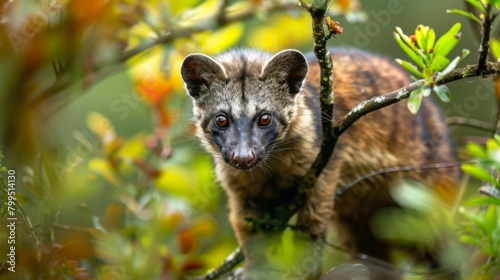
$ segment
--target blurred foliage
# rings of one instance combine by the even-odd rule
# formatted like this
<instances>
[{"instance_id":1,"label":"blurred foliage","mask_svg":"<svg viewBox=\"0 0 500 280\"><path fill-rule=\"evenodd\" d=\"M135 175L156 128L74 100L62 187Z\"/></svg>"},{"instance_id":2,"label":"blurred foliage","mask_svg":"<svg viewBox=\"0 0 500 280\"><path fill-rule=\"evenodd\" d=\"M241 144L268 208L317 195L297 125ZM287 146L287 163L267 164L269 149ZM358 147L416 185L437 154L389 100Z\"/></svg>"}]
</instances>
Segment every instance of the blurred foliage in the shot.
<instances>
[{"instance_id":1,"label":"blurred foliage","mask_svg":"<svg viewBox=\"0 0 500 280\"><path fill-rule=\"evenodd\" d=\"M189 103L178 71L183 58L194 51L212 55L233 47L252 47L274 52L287 48L311 49L311 18L292 0L242 0L232 1L200 0L170 1L110 0L102 1L72 0L28 0L23 1L0 1L0 128L0 151L5 155L0 170L3 179L10 168L16 170L16 218L16 278L21 279L176 279L205 272L218 265L238 245L228 223L224 197L215 180L211 161L195 141L189 123ZM418 238L435 239L435 231L425 231L426 217L437 223L437 230L447 229L451 220L440 195L411 184L402 186L404 192L394 194L415 211L387 212L399 233L424 233ZM358 0L335 0L331 8L331 15L353 23L355 32L359 22L375 16L379 26L389 25L379 21L380 14L365 11ZM6 225L6 182L2 180L0 219ZM412 232L397 222L399 216L413 216ZM293 240L288 230L282 241L284 249L294 253ZM0 256L9 251L5 231L0 231ZM111 85L90 96L102 81L115 79ZM413 196L433 202L421 207L414 204ZM401 234L398 238L405 242L414 240L415 236ZM91 112L78 111L78 104L87 104ZM2 268L0 278L8 278L13 275ZM293 258L275 261L293 266ZM106 106L106 113L99 112L99 106ZM494 214L488 209L488 222ZM390 239L391 233L380 231ZM74 119L83 125L76 127ZM130 85L131 91L123 92Z\"/></svg>"},{"instance_id":2,"label":"blurred foliage","mask_svg":"<svg viewBox=\"0 0 500 280\"><path fill-rule=\"evenodd\" d=\"M486 147L481 146L477 144L471 144L467 145L467 152L475 158L474 163L463 165L462 168L465 172L486 183L479 190L485 196L475 197L465 202L460 211L465 218L464 222L461 226L461 231L460 240L474 247L474 261L472 265L474 278L483 279L491 279L500 272L500 181L498 177L500 173L500 136L495 135L495 138L488 140Z\"/></svg>"}]
</instances>

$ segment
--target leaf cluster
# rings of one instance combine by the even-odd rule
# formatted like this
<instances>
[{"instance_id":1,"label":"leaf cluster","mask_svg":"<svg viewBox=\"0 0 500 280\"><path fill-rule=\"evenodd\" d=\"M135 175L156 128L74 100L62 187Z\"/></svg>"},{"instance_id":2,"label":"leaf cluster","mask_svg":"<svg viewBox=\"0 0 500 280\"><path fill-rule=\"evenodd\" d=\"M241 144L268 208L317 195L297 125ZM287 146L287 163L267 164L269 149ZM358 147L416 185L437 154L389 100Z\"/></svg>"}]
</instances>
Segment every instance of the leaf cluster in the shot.
<instances>
[{"instance_id":1,"label":"leaf cluster","mask_svg":"<svg viewBox=\"0 0 500 280\"><path fill-rule=\"evenodd\" d=\"M482 266L475 270L474 274L481 275L490 275L487 277L492 277L500 272L500 182L498 178L500 170L500 136L495 135L495 137L489 140L485 147L477 144L468 144L466 148L468 153L475 158L474 163L464 164L461 169L473 177L478 179L485 183L481 189L485 196L476 197L466 201L460 211L463 215L466 221L460 227L461 232L460 239L464 243L472 245L477 248L479 252L486 255L487 260Z\"/></svg>"},{"instance_id":2,"label":"leaf cluster","mask_svg":"<svg viewBox=\"0 0 500 280\"><path fill-rule=\"evenodd\" d=\"M469 51L464 49L461 56L458 56L451 60L447 57L458 43L461 37L460 31L461 27L461 23L456 23L442 36L436 40L436 35L434 29L423 25L418 25L415 30L415 34L409 36L403 33L402 29L397 27L393 35L397 43L413 62L411 62L397 58L396 62L406 69L414 76L425 79L425 85L411 93L408 103L409 110L413 113L417 113L423 98L430 95L433 90L443 102L449 102L451 99L451 94L449 88L445 85L436 85L436 82L440 80L452 71L464 57L468 55Z\"/></svg>"}]
</instances>

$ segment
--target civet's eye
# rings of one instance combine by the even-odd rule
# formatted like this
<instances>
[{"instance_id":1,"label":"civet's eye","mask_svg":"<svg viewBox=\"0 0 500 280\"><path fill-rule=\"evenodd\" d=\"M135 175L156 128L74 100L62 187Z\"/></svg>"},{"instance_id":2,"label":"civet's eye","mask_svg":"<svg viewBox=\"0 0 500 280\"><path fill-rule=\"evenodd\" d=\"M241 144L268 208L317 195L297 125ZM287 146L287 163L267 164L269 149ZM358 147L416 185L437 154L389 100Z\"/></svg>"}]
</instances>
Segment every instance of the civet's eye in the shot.
<instances>
[{"instance_id":1,"label":"civet's eye","mask_svg":"<svg viewBox=\"0 0 500 280\"><path fill-rule=\"evenodd\" d=\"M229 122L227 118L223 115L218 115L215 119L215 124L220 128L224 128L229 126Z\"/></svg>"},{"instance_id":2,"label":"civet's eye","mask_svg":"<svg viewBox=\"0 0 500 280\"><path fill-rule=\"evenodd\" d=\"M260 127L261 126L268 126L271 122L272 119L270 115L268 114L263 114L259 119L258 123Z\"/></svg>"}]
</instances>

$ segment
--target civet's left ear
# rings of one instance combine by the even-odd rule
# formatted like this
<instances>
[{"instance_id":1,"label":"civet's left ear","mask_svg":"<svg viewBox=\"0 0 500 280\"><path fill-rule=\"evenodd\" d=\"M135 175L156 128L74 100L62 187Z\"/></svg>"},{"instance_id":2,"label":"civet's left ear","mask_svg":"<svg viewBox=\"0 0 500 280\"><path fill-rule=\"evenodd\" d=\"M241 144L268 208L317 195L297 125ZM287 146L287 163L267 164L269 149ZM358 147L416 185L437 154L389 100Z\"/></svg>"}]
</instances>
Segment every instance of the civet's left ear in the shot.
<instances>
[{"instance_id":1,"label":"civet's left ear","mask_svg":"<svg viewBox=\"0 0 500 280\"><path fill-rule=\"evenodd\" d=\"M299 93L308 72L308 66L307 61L303 54L299 51L289 49L291 50L285 50L278 53L271 58L264 67L261 77L265 79L272 79L281 82L287 83L291 94L295 94Z\"/></svg>"}]
</instances>

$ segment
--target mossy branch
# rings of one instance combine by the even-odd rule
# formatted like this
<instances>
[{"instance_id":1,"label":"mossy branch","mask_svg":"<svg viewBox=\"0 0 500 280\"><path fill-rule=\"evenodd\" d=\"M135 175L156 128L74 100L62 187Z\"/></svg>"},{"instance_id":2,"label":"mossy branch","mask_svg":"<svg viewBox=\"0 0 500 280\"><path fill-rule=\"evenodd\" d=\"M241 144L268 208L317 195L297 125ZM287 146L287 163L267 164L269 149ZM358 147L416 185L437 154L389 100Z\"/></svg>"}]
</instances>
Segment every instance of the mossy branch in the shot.
<instances>
[{"instance_id":1,"label":"mossy branch","mask_svg":"<svg viewBox=\"0 0 500 280\"><path fill-rule=\"evenodd\" d=\"M325 33L325 17L331 1L315 1L309 6L301 0L301 4L310 14L312 19L312 23L314 46L313 50L320 67L320 94L322 133L322 139L320 152L299 185L299 196L305 195L313 189L319 176L329 161L332 154L338 138L335 135L331 122L333 117L334 103L333 69L333 65L331 56L327 46L327 42L330 36Z\"/></svg>"}]
</instances>

